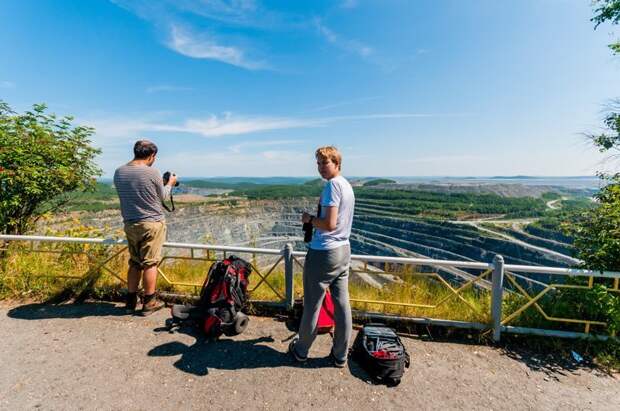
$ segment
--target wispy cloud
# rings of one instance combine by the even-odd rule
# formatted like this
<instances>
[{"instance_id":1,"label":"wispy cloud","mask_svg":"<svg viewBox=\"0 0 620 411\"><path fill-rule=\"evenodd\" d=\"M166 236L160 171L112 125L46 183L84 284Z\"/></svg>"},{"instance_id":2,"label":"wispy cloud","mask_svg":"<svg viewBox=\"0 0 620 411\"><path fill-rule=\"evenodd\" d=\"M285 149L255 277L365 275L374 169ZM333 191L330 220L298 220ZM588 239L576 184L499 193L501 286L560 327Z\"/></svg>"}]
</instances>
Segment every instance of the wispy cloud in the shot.
<instances>
[{"instance_id":1,"label":"wispy cloud","mask_svg":"<svg viewBox=\"0 0 620 411\"><path fill-rule=\"evenodd\" d=\"M173 92L192 91L193 89L189 87L176 86L170 85L155 85L157 86L153 86L147 87L145 91L150 94L152 93L167 92Z\"/></svg>"},{"instance_id":2,"label":"wispy cloud","mask_svg":"<svg viewBox=\"0 0 620 411\"><path fill-rule=\"evenodd\" d=\"M246 52L239 47L229 46L225 46L217 43L216 40L204 34L201 35L193 33L189 30L178 25L171 25L170 38L167 44L168 47L181 54L192 58L216 60L236 66L252 70L263 69L268 68L264 62L254 61L246 57Z\"/></svg>"},{"instance_id":3,"label":"wispy cloud","mask_svg":"<svg viewBox=\"0 0 620 411\"><path fill-rule=\"evenodd\" d=\"M357 54L365 59L374 53L374 49L356 40L347 39L336 33L329 28L317 17L314 21L316 27L318 31L328 42L341 49L348 52Z\"/></svg>"},{"instance_id":4,"label":"wispy cloud","mask_svg":"<svg viewBox=\"0 0 620 411\"><path fill-rule=\"evenodd\" d=\"M212 115L205 118L189 118L178 123L167 121L163 116L153 115L141 117L135 116L124 118L114 117L108 118L82 119L81 124L89 125L95 127L97 135L105 137L134 137L147 132L187 133L194 134L209 138L249 134L260 132L290 129L324 127L337 122L364 120L381 120L459 116L457 115L422 113L373 113L369 114L305 118L287 117L251 116L241 116L225 112L222 116Z\"/></svg>"},{"instance_id":5,"label":"wispy cloud","mask_svg":"<svg viewBox=\"0 0 620 411\"><path fill-rule=\"evenodd\" d=\"M211 116L206 119L191 119L186 121L184 127L187 132L195 133L207 137L219 137L229 135L235 135L246 134L264 131L269 131L285 129L303 128L320 126L322 124L314 119L280 118L274 117L237 117L226 113L223 117Z\"/></svg>"},{"instance_id":6,"label":"wispy cloud","mask_svg":"<svg viewBox=\"0 0 620 411\"><path fill-rule=\"evenodd\" d=\"M0 81L0 88L4 88L7 89L11 88L15 88L15 83L8 81Z\"/></svg>"},{"instance_id":7,"label":"wispy cloud","mask_svg":"<svg viewBox=\"0 0 620 411\"><path fill-rule=\"evenodd\" d=\"M269 140L267 141L248 141L233 145L227 148L232 152L237 153L241 153L243 149L250 147L254 148L258 147L281 146L298 144L303 142L303 140Z\"/></svg>"},{"instance_id":8,"label":"wispy cloud","mask_svg":"<svg viewBox=\"0 0 620 411\"><path fill-rule=\"evenodd\" d=\"M112 2L154 25L158 30L163 44L179 54L192 58L213 60L252 70L269 68L266 63L255 58L259 48L251 37L231 33L236 30L219 30L225 26L250 26L264 15L270 16L252 0L206 0L202 1L186 0L164 0L160 1L134 0L111 0Z\"/></svg>"},{"instance_id":9,"label":"wispy cloud","mask_svg":"<svg viewBox=\"0 0 620 411\"><path fill-rule=\"evenodd\" d=\"M380 97L377 96L373 97L367 97L356 99L351 100L347 100L331 104L316 107L306 111L308 113L318 112L330 110L330 109L353 105L365 102L379 99Z\"/></svg>"},{"instance_id":10,"label":"wispy cloud","mask_svg":"<svg viewBox=\"0 0 620 411\"><path fill-rule=\"evenodd\" d=\"M187 0L169 0L170 5L180 11L187 13L220 23L232 26L270 30L280 29L286 27L296 26L300 24L301 17L291 13L284 13L268 9L262 5L260 1L256 0L234 0L230 1L222 0L209 0L205 1Z\"/></svg>"}]
</instances>

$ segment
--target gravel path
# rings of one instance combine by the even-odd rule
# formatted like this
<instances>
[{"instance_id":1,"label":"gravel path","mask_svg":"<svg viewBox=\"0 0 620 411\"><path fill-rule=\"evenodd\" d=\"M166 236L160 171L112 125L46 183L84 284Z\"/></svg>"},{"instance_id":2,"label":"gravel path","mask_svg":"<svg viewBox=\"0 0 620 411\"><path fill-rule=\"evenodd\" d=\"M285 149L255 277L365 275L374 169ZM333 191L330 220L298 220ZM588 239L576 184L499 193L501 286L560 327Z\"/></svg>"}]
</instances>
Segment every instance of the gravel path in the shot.
<instances>
[{"instance_id":1,"label":"gravel path","mask_svg":"<svg viewBox=\"0 0 620 411\"><path fill-rule=\"evenodd\" d=\"M573 409L620 410L620 377L588 369L570 369L548 366L534 356L512 353L486 346L434 342L404 338L412 359L412 365L399 387L391 388L369 384L365 373L352 363L343 370L332 368L321 358L329 353L330 336L318 337L308 365L294 366L285 354L289 333L282 323L270 318L252 317L248 330L241 336L208 343L182 332L171 334L161 329L169 313L165 309L147 318L124 315L120 307L110 303L93 303L81 305L48 306L35 304L13 306L0 304L0 332L3 348L0 352L0 410L49 409L59 410L96 409L132 410L137 409L374 409Z\"/></svg>"}]
</instances>

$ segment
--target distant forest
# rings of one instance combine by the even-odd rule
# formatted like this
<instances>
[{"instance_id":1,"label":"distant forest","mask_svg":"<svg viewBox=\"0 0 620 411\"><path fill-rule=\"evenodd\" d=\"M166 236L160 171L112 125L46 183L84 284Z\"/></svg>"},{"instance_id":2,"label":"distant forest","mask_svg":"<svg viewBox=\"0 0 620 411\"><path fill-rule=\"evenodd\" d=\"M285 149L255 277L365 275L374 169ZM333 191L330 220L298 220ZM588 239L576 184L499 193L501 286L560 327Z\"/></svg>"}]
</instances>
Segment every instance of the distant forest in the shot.
<instances>
[{"instance_id":1,"label":"distant forest","mask_svg":"<svg viewBox=\"0 0 620 411\"><path fill-rule=\"evenodd\" d=\"M536 217L540 219L535 225L541 230L557 230L562 222L570 221L573 215L591 206L591 201L586 198L561 199L561 209L551 210L545 202L562 198L557 193L549 192L539 198L527 197L503 197L495 194L475 193L444 193L422 190L382 189L371 182L378 181L382 184L391 183L391 180L371 180L362 186L354 187L356 198L356 208L361 212L404 218L457 219L470 219L491 217L514 218ZM318 198L324 184L320 178L299 184L259 184L248 182L231 183L227 182L199 180L183 182L181 187L196 189L222 189L231 190L227 195L233 197L242 197L252 200L273 200L303 198ZM71 194L68 209L73 210L95 211L118 208L116 192L111 184L98 183L95 192Z\"/></svg>"}]
</instances>

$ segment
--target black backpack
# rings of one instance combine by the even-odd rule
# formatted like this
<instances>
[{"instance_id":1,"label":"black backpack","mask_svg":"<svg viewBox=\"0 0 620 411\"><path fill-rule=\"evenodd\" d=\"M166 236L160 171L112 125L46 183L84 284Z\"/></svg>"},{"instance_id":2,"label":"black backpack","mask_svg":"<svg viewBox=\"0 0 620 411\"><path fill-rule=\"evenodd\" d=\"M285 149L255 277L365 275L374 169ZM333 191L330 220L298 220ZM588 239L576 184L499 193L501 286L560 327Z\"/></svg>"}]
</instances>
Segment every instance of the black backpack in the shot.
<instances>
[{"instance_id":1,"label":"black backpack","mask_svg":"<svg viewBox=\"0 0 620 411\"><path fill-rule=\"evenodd\" d=\"M252 265L244 260L235 256L229 257L212 265L204 282L201 290L200 299L197 305L174 305L171 310L172 318L168 326L170 330L176 325L180 326L184 321L190 321L198 325L207 336L216 338L224 334L229 336L241 334L248 325L249 318L241 311L246 308L248 297L247 290L249 283L249 277L252 271Z\"/></svg>"},{"instance_id":2,"label":"black backpack","mask_svg":"<svg viewBox=\"0 0 620 411\"><path fill-rule=\"evenodd\" d=\"M410 357L400 339L392 328L387 327L384 324L372 323L366 325L359 331L352 347L351 356L376 382L383 383L389 386L397 386L400 382L406 368L410 367Z\"/></svg>"}]
</instances>

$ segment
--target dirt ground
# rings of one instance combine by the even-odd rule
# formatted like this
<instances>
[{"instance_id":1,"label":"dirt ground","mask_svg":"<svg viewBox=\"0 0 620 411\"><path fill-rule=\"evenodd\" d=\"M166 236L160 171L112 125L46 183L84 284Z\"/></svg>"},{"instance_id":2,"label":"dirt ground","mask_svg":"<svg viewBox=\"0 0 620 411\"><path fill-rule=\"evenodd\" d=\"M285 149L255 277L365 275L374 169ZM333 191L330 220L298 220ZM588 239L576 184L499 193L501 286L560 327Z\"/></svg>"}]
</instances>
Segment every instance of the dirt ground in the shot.
<instances>
[{"instance_id":1,"label":"dirt ground","mask_svg":"<svg viewBox=\"0 0 620 411\"><path fill-rule=\"evenodd\" d=\"M353 362L343 370L332 368L324 358L330 351L330 336L319 336L307 365L297 366L285 355L290 333L282 323L270 318L252 317L248 331L237 337L207 343L186 332L168 333L163 327L169 311L163 310L147 318L125 315L120 306L110 303L95 302L81 305L0 305L0 332L3 348L0 352L0 410L40 409L66 410L91 409L135 410L160 409L374 409L563 409L620 410L620 378L597 370L576 367L558 367L533 354L509 352L501 348L404 338L413 362L399 387L393 388L371 384L367 375Z\"/></svg>"}]
</instances>

